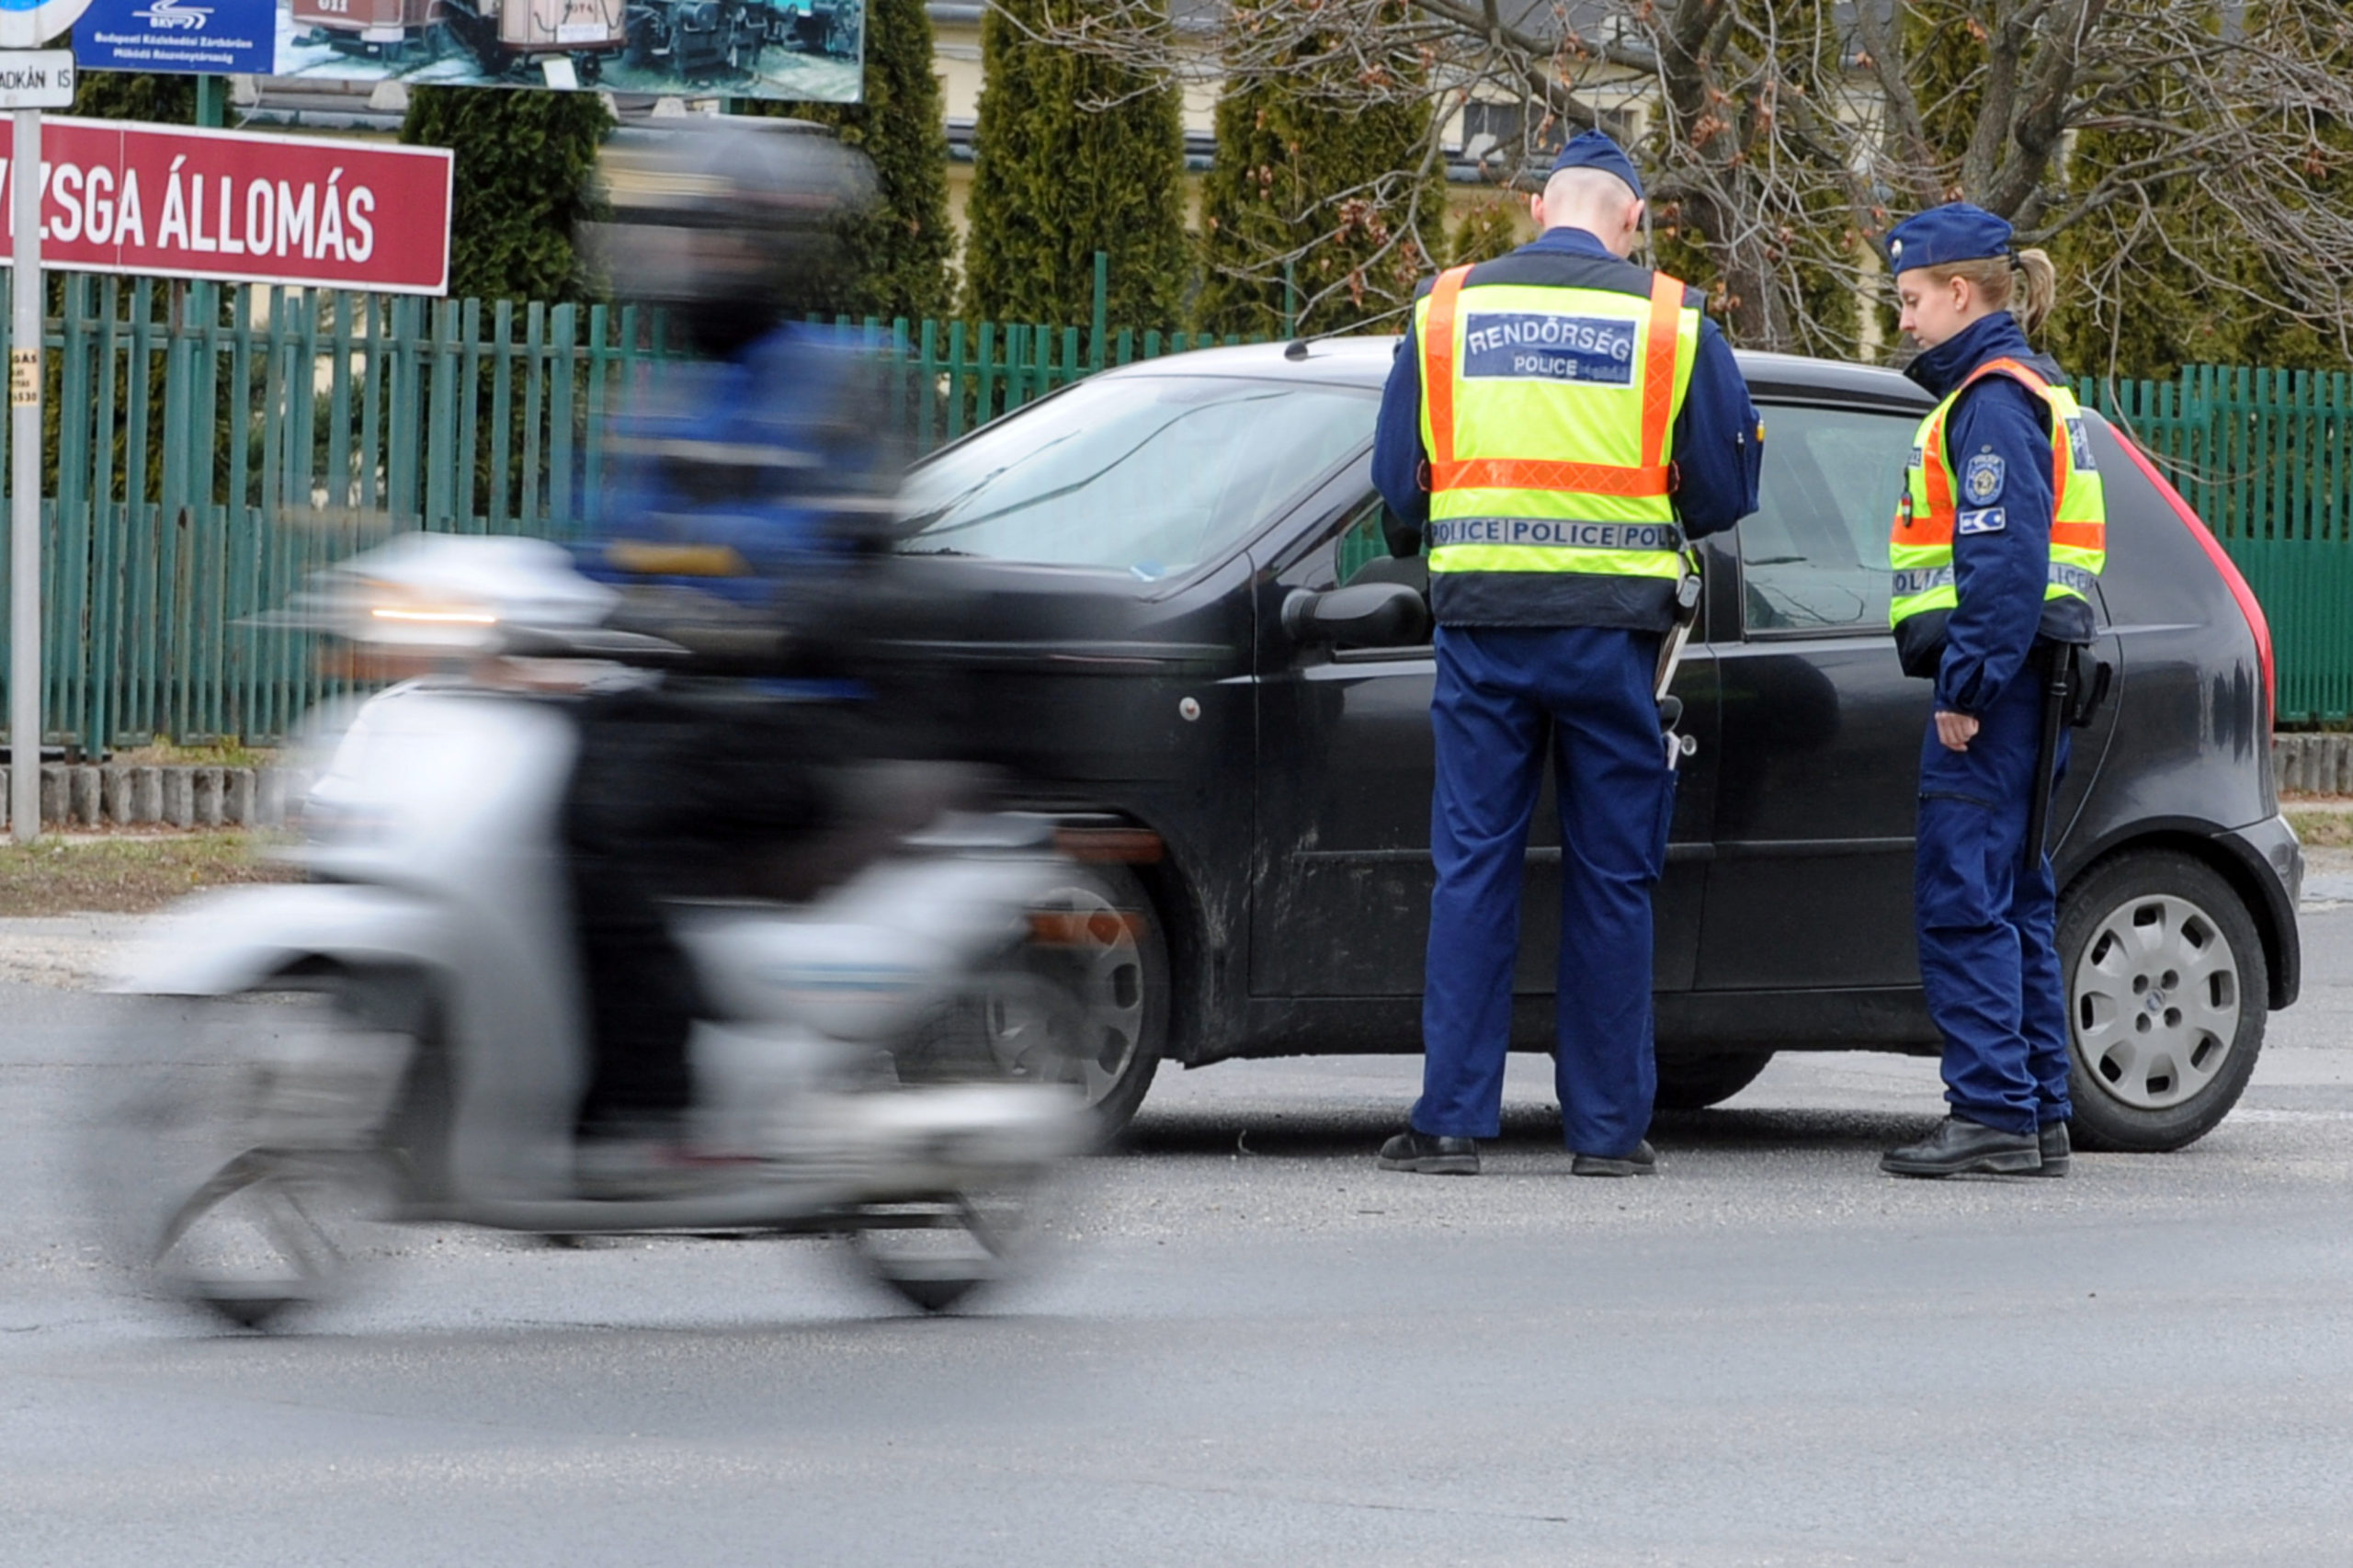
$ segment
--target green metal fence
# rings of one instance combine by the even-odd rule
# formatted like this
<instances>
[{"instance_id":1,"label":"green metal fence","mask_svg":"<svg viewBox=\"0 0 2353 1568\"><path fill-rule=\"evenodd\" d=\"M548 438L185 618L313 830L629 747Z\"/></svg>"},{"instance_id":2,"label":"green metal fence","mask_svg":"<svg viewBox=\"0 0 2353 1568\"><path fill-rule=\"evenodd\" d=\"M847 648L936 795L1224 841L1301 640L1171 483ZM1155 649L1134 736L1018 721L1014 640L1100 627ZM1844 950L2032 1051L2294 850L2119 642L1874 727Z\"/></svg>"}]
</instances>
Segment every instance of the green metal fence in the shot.
<instances>
[{"instance_id":1,"label":"green metal fence","mask_svg":"<svg viewBox=\"0 0 2353 1568\"><path fill-rule=\"evenodd\" d=\"M315 668L306 639L238 624L282 600L309 573L401 528L570 537L595 521L603 466L601 417L665 349L659 323L630 308L456 301L68 275L53 286L48 333L49 456L43 561L45 742L90 753L150 740L272 742L337 684ZM1106 331L1099 261L1095 319L1088 328L926 321L861 324L866 339L886 368L906 437L923 450L1103 367L1202 346L1212 338Z\"/></svg>"},{"instance_id":2,"label":"green metal fence","mask_svg":"<svg viewBox=\"0 0 2353 1568\"><path fill-rule=\"evenodd\" d=\"M2078 395L2131 432L2217 535L2262 603L2274 638L2279 686L2278 717L2282 723L2342 721L2353 714L2353 376L2272 369L2201 366L2165 382L2083 383Z\"/></svg>"},{"instance_id":3,"label":"green metal fence","mask_svg":"<svg viewBox=\"0 0 2353 1568\"><path fill-rule=\"evenodd\" d=\"M159 737L269 743L335 687L301 638L238 624L285 598L308 573L402 528L568 537L595 521L603 470L601 417L665 349L658 322L626 308L454 301L66 275L50 286L44 740L90 753ZM2264 602L2276 638L2283 722L2353 717L2353 377L2200 366L2168 382L2085 383L2082 397L2134 432L2215 529ZM868 343L886 368L908 441L923 450L1101 368L1207 345L1211 338L1106 331L1100 259L1092 322L1084 327L926 321L861 324Z\"/></svg>"}]
</instances>

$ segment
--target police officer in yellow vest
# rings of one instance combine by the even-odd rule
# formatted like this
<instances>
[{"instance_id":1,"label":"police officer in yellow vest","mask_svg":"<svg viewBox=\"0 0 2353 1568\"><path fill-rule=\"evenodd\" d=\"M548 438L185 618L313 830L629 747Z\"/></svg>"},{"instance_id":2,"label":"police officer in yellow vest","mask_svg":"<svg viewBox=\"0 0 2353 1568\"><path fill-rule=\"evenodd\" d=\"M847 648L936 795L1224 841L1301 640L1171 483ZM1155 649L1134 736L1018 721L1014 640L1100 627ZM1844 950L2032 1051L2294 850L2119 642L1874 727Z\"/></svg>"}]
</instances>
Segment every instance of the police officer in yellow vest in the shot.
<instances>
[{"instance_id":1,"label":"police officer in yellow vest","mask_svg":"<svg viewBox=\"0 0 2353 1568\"><path fill-rule=\"evenodd\" d=\"M1433 895L1424 1006L1425 1081L1406 1128L1381 1150L1383 1167L1432 1174L1475 1174L1478 1139L1496 1136L1510 1019L1525 844L1549 752L1553 760L1563 843L1555 1076L1566 1140L1577 1175L1647 1175L1655 1158L1645 1138L1656 1083L1652 1047L1652 889L1663 870L1675 781L1662 745L1653 675L1689 566L1688 539L1725 528L1755 508L1762 432L1734 359L1692 290L1625 261L1642 237L1642 185L1630 159L1608 136L1590 132L1570 141L1531 209L1541 235L1503 258L1443 274L1419 301L1384 392L1373 475L1399 524L1391 546L1409 555L1427 539L1437 648Z\"/></svg>"},{"instance_id":2,"label":"police officer in yellow vest","mask_svg":"<svg viewBox=\"0 0 2353 1568\"><path fill-rule=\"evenodd\" d=\"M1956 202L1899 223L1886 241L1907 332L1924 347L1905 373L1941 400L1918 428L1892 531L1893 623L1905 672L1935 682L1932 717L1923 742L1915 867L1916 930L1926 999L1944 1040L1943 1072L1951 1115L1925 1141L1886 1153L1883 1170L1929 1178L1970 1172L2063 1175L2069 1157L2068 1021L2055 941L2055 888L2042 845L2027 843L2035 791L2049 790L2065 767L2065 733L2044 710L2053 663L2094 635L2096 580L2106 558L2102 481L2060 368L2028 344L2053 301L2053 271L2040 251L2015 252L2010 224L1984 210Z\"/></svg>"}]
</instances>

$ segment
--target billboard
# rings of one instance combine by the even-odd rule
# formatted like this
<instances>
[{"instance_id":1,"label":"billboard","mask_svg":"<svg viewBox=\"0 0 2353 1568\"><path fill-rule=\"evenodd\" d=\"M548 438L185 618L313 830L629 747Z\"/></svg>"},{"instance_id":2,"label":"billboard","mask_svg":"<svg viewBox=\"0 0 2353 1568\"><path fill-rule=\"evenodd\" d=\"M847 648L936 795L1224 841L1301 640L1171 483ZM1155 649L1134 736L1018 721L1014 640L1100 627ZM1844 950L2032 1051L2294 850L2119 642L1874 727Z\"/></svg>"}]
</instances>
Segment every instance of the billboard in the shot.
<instances>
[{"instance_id":1,"label":"billboard","mask_svg":"<svg viewBox=\"0 0 2353 1568\"><path fill-rule=\"evenodd\" d=\"M447 291L453 156L449 151L321 139L43 117L41 258L44 267L440 295ZM14 196L13 124L0 116L0 211ZM0 264L13 260L6 226L0 224Z\"/></svg>"},{"instance_id":2,"label":"billboard","mask_svg":"<svg viewBox=\"0 0 2353 1568\"><path fill-rule=\"evenodd\" d=\"M282 77L491 86L601 87L621 92L835 102L856 102L861 95L865 0L94 0L74 33L74 51L84 69L201 73L247 73Z\"/></svg>"}]
</instances>

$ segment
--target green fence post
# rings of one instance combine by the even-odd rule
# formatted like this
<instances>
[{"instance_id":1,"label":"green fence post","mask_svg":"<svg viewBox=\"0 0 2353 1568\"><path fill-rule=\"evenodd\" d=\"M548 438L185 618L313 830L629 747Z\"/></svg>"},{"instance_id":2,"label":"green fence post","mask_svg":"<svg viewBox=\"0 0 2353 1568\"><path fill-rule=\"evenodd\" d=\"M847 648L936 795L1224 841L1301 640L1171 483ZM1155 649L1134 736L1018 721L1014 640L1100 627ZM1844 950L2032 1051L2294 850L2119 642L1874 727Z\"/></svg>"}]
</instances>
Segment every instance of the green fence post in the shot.
<instances>
[{"instance_id":1,"label":"green fence post","mask_svg":"<svg viewBox=\"0 0 2353 1568\"><path fill-rule=\"evenodd\" d=\"M456 378L456 301L442 298L432 301L429 308L431 354L426 362L430 381L427 393L429 415L425 459L425 500L423 523L426 528L455 531L457 509L454 495L458 416Z\"/></svg>"},{"instance_id":2,"label":"green fence post","mask_svg":"<svg viewBox=\"0 0 2353 1568\"><path fill-rule=\"evenodd\" d=\"M573 460L575 438L575 361L577 333L577 306L568 302L554 307L550 315L550 349L551 359L548 524L558 536L574 534Z\"/></svg>"},{"instance_id":3,"label":"green fence post","mask_svg":"<svg viewBox=\"0 0 2353 1568\"><path fill-rule=\"evenodd\" d=\"M587 320L588 381L585 413L585 441L583 452L584 490L581 498L582 525L592 531L600 519L604 469L603 439L611 402L608 383L609 309L605 304L591 305Z\"/></svg>"},{"instance_id":4,"label":"green fence post","mask_svg":"<svg viewBox=\"0 0 2353 1568\"><path fill-rule=\"evenodd\" d=\"M475 503L480 415L480 356L481 300L470 297L462 301L458 324L460 380L457 394L457 449L453 474L452 530L472 534L483 531Z\"/></svg>"},{"instance_id":5,"label":"green fence post","mask_svg":"<svg viewBox=\"0 0 2353 1568\"><path fill-rule=\"evenodd\" d=\"M526 312L525 378L522 451L520 464L520 491L516 518L523 532L538 532L544 516L540 494L542 445L540 434L545 397L545 356L548 308L542 301L530 301Z\"/></svg>"},{"instance_id":6,"label":"green fence post","mask_svg":"<svg viewBox=\"0 0 2353 1568\"><path fill-rule=\"evenodd\" d=\"M1106 368L1108 317L1108 253L1097 249L1093 256L1092 301L1089 363L1092 369L1098 370Z\"/></svg>"}]
</instances>

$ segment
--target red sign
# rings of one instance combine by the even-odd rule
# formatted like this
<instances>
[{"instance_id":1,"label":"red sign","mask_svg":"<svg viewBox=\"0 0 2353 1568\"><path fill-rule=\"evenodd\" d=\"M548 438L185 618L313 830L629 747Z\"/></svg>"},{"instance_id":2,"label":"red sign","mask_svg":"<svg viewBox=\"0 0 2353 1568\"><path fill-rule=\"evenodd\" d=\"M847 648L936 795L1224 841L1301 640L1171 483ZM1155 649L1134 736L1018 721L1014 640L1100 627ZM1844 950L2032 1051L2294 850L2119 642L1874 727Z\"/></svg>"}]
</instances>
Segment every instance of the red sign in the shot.
<instances>
[{"instance_id":1,"label":"red sign","mask_svg":"<svg viewBox=\"0 0 2353 1568\"><path fill-rule=\"evenodd\" d=\"M344 141L44 117L41 258L43 267L439 295L447 293L453 155L449 150L383 146ZM13 128L0 116L0 213L14 210ZM14 254L6 233L0 232L0 265Z\"/></svg>"}]
</instances>

